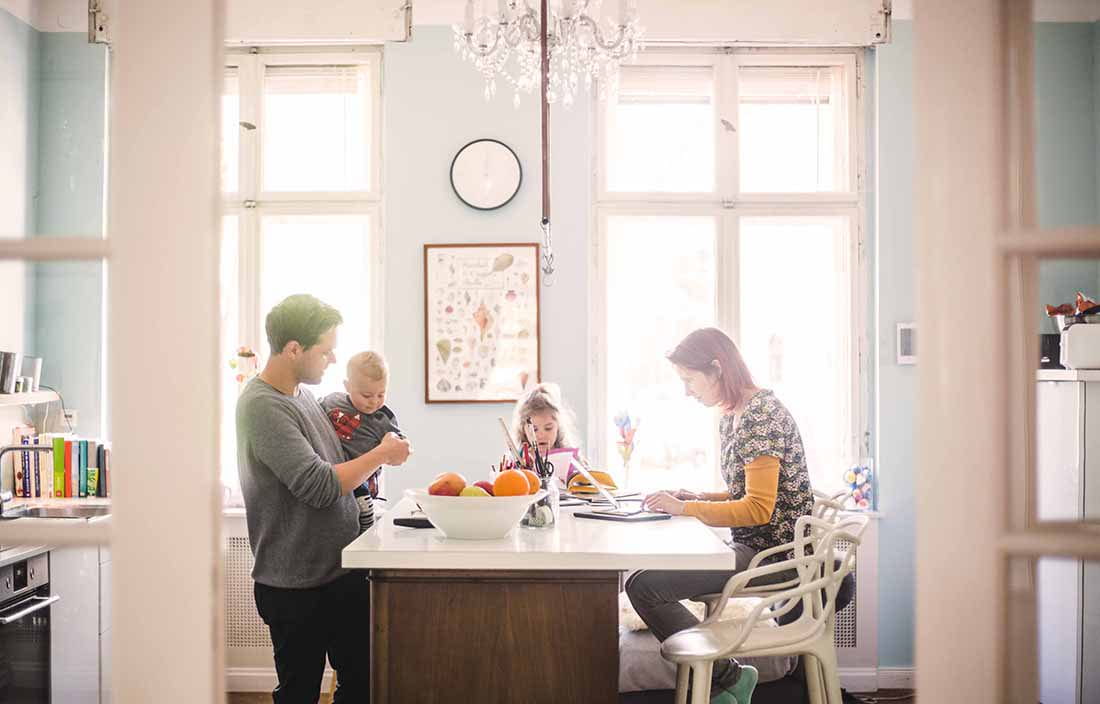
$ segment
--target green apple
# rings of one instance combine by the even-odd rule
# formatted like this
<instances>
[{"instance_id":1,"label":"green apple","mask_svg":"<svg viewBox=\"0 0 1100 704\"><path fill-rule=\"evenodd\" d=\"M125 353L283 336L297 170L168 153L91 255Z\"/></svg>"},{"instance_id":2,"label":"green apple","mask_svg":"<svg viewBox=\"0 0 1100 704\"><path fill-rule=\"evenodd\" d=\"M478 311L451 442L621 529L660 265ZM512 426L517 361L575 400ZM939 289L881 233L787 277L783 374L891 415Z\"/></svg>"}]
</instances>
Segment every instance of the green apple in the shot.
<instances>
[{"instance_id":1,"label":"green apple","mask_svg":"<svg viewBox=\"0 0 1100 704\"><path fill-rule=\"evenodd\" d=\"M459 496L486 497L491 495L481 487L472 485L464 487L459 494Z\"/></svg>"}]
</instances>

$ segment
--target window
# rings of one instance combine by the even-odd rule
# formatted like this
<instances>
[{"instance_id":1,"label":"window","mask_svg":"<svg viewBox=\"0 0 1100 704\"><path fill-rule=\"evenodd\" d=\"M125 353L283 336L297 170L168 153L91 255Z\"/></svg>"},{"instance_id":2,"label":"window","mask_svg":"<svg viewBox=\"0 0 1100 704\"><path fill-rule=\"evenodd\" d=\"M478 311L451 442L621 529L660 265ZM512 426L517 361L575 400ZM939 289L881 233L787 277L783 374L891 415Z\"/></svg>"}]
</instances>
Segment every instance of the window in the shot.
<instances>
[{"instance_id":1,"label":"window","mask_svg":"<svg viewBox=\"0 0 1100 704\"><path fill-rule=\"evenodd\" d=\"M602 108L598 127L597 224L593 286L593 340L591 453L614 472L622 467L613 417L625 411L640 421L626 483L639 490L675 486L719 487L717 416L685 396L682 383L664 356L691 329L713 325L725 329L737 343L758 385L775 391L795 417L806 445L812 483L823 491L840 487L843 471L861 459L867 413L861 388L867 272L861 259L861 222L863 210L857 90L859 57L855 52L814 53L774 50L685 53L646 52L634 65L623 66L619 90Z\"/></svg>"},{"instance_id":2,"label":"window","mask_svg":"<svg viewBox=\"0 0 1100 704\"><path fill-rule=\"evenodd\" d=\"M319 396L342 388L344 362L353 352L381 346L381 319L366 301L381 301L380 82L380 52L372 49L334 53L322 49L307 53L286 53L275 50L228 55L224 86L221 172L224 197L221 282L223 445L221 449L222 477L230 504L240 503L236 462L234 410L239 390L237 370L229 366L241 346L251 347L263 361L269 356L263 318L276 303L293 293L309 293L339 308L344 318L336 352L337 360L313 392Z\"/></svg>"}]
</instances>

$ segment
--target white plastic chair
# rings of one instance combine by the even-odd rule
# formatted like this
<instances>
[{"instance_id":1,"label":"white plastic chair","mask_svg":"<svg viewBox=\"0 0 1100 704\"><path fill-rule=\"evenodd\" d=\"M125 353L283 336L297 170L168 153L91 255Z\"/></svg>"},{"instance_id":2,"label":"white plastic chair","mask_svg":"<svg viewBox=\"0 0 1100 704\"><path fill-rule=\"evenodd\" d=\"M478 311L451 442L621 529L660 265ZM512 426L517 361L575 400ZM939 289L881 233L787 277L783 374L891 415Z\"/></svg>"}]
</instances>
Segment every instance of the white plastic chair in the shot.
<instances>
[{"instance_id":1,"label":"white plastic chair","mask_svg":"<svg viewBox=\"0 0 1100 704\"><path fill-rule=\"evenodd\" d=\"M814 503L811 515L816 517L835 522L845 509L845 503L849 495L848 492L840 492L830 495L824 493L817 490L813 490Z\"/></svg>"},{"instance_id":2,"label":"white plastic chair","mask_svg":"<svg viewBox=\"0 0 1100 704\"><path fill-rule=\"evenodd\" d=\"M826 529L825 534L805 529L829 523L812 517L802 517L795 542L774 549L794 550L795 558L748 569L731 577L711 612L699 626L675 634L662 643L662 656L677 665L677 704L686 704L689 679L694 679L692 704L704 704L709 701L713 662L719 658L788 655L804 655L810 704L842 704L833 634L835 598L841 582L853 570L858 544L868 519L864 516L851 516ZM732 621L719 621L722 611L731 597L749 595L763 597L746 618ZM794 569L796 585L774 592L774 585L748 586L751 580ZM803 605L801 615L791 623L773 626L770 621L791 611L799 602ZM848 541L843 551L835 548L838 540ZM814 554L806 554L810 545Z\"/></svg>"},{"instance_id":3,"label":"white plastic chair","mask_svg":"<svg viewBox=\"0 0 1100 704\"><path fill-rule=\"evenodd\" d=\"M824 540L832 529L836 528L842 519L838 512L830 509L825 513L830 517L802 516L796 521L795 534L809 540L814 546L811 552L817 549L816 543ZM793 551L800 541L797 537L794 541L782 544L755 554L746 567L746 571L758 568L764 560ZM739 596L756 596L772 592L784 590L798 585L799 581L796 576L789 580L768 584L760 584L746 587ZM705 603L705 616L710 616L721 602L721 593L709 593L691 597L691 601Z\"/></svg>"}]
</instances>

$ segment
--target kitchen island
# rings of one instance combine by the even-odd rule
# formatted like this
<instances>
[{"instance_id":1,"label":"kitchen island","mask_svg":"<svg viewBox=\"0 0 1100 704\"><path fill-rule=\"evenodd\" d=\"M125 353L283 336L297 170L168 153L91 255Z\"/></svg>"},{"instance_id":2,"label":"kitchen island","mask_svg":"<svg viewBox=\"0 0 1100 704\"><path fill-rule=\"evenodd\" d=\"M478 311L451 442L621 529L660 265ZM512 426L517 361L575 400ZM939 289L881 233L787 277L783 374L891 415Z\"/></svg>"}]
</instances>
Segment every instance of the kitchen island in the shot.
<instances>
[{"instance_id":1,"label":"kitchen island","mask_svg":"<svg viewBox=\"0 0 1100 704\"><path fill-rule=\"evenodd\" d=\"M618 701L618 598L621 572L640 569L689 570L730 570L734 555L713 530L692 518L678 517L663 521L627 523L575 518L570 508L563 508L556 528L549 529L517 528L500 540L474 541L446 539L438 530L394 527L392 518L409 516L415 507L407 497L384 515L377 524L343 550L342 563L347 568L367 570L371 581L372 632L371 641L372 702L379 704L450 702L529 704L600 704Z\"/></svg>"}]
</instances>

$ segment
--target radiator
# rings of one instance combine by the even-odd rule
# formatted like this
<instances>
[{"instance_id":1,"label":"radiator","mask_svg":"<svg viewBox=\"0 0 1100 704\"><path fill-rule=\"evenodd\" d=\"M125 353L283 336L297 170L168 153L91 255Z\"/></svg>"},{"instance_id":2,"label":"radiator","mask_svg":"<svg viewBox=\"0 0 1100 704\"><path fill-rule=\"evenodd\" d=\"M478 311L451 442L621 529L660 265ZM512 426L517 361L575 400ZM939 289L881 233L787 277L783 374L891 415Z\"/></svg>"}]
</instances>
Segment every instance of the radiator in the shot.
<instances>
[{"instance_id":1,"label":"radiator","mask_svg":"<svg viewBox=\"0 0 1100 704\"><path fill-rule=\"evenodd\" d=\"M252 559L243 515L226 517L225 534L225 627L227 654L228 691L269 691L274 685L272 651L267 628L255 610L251 576ZM843 687L855 691L873 691L877 689L877 520L871 520L868 525L857 554L855 595L852 602L836 615L835 639Z\"/></svg>"},{"instance_id":2,"label":"radiator","mask_svg":"<svg viewBox=\"0 0 1100 704\"><path fill-rule=\"evenodd\" d=\"M853 601L836 615L834 641L837 652L842 686L853 691L874 691L878 689L877 625L878 611L878 520L873 518L868 523L858 548L855 572L855 591ZM844 541L839 542L845 548Z\"/></svg>"}]
</instances>

